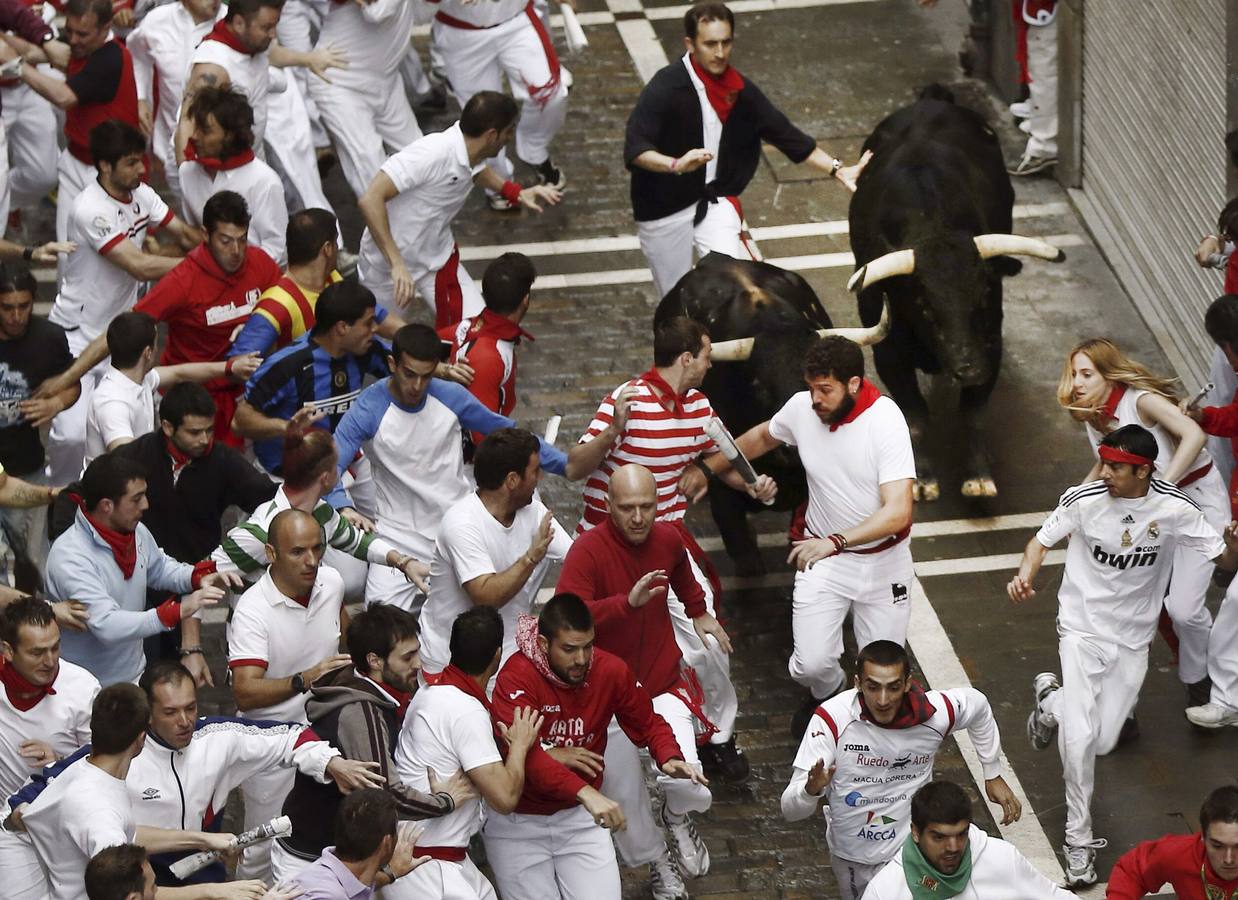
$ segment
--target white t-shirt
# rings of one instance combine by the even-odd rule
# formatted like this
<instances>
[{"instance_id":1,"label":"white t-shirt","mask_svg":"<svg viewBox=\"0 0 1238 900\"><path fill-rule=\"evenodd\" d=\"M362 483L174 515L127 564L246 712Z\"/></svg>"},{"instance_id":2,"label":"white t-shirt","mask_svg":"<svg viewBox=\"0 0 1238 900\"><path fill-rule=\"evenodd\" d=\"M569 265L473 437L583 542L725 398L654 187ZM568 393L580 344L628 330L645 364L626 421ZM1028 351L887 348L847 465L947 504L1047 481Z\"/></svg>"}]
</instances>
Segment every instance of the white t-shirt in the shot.
<instances>
[{"instance_id":1,"label":"white t-shirt","mask_svg":"<svg viewBox=\"0 0 1238 900\"><path fill-rule=\"evenodd\" d=\"M691 53L685 53L681 60L697 93L702 116L703 132L703 140L702 147L710 153L711 157L706 166L705 180L707 184L713 182L716 176L723 123L709 101L704 84L693 68L690 61Z\"/></svg>"},{"instance_id":2,"label":"white t-shirt","mask_svg":"<svg viewBox=\"0 0 1238 900\"><path fill-rule=\"evenodd\" d=\"M135 842L136 830L130 797L124 780L115 778L86 759L64 770L23 812L23 822L48 876L52 900L85 900L84 875L88 863L95 854L110 846Z\"/></svg>"},{"instance_id":3,"label":"white t-shirt","mask_svg":"<svg viewBox=\"0 0 1238 900\"><path fill-rule=\"evenodd\" d=\"M316 42L316 48L332 48L346 55L350 62L348 69L332 70L330 87L338 87L361 92L385 92L391 90L392 82L409 50L409 42L422 4L406 0L374 0L363 5L355 3L330 3Z\"/></svg>"},{"instance_id":4,"label":"white t-shirt","mask_svg":"<svg viewBox=\"0 0 1238 900\"><path fill-rule=\"evenodd\" d=\"M394 757L400 781L420 791L430 792L427 769L433 769L439 777L461 769L466 772L502 760L493 735L491 716L478 700L450 684L424 687L416 693L405 716ZM426 820L419 844L430 847L466 847L483 822L481 800L473 799L459 805L448 815Z\"/></svg>"},{"instance_id":5,"label":"white t-shirt","mask_svg":"<svg viewBox=\"0 0 1238 900\"><path fill-rule=\"evenodd\" d=\"M89 465L92 460L105 453L109 444L114 441L135 439L153 431L155 427L155 393L160 383L158 369L151 369L140 383L136 383L116 368L109 366L91 395L87 418L85 464Z\"/></svg>"},{"instance_id":6,"label":"white t-shirt","mask_svg":"<svg viewBox=\"0 0 1238 900\"><path fill-rule=\"evenodd\" d=\"M307 606L303 606L279 591L268 572L239 598L227 627L229 668L259 666L265 669L267 677L277 679L289 677L340 651L340 611L343 604L344 586L342 576L333 568L322 564ZM266 708L246 710L244 714L247 718L308 723L304 713L307 694L301 693Z\"/></svg>"},{"instance_id":7,"label":"white t-shirt","mask_svg":"<svg viewBox=\"0 0 1238 900\"><path fill-rule=\"evenodd\" d=\"M1069 536L1065 573L1058 594L1059 606L1058 631L1113 642L1134 650L1145 650L1154 635L1177 546L1184 545L1213 560L1226 550L1221 535L1207 523L1200 509L1178 488L1154 477L1144 498L1126 499L1111 497L1103 481L1092 482L1066 491L1035 537L1043 546L1050 547Z\"/></svg>"},{"instance_id":8,"label":"white t-shirt","mask_svg":"<svg viewBox=\"0 0 1238 900\"><path fill-rule=\"evenodd\" d=\"M470 23L480 29L487 29L510 20L524 13L527 6L527 0L491 0L485 3L470 2L470 0L441 0L439 8L443 13L459 20ZM437 21L434 28L449 28L453 27ZM467 35L471 30L454 29Z\"/></svg>"},{"instance_id":9,"label":"white t-shirt","mask_svg":"<svg viewBox=\"0 0 1238 900\"><path fill-rule=\"evenodd\" d=\"M286 236L289 216L282 182L272 168L261 159L256 157L244 165L212 173L196 161L184 161L178 168L183 208L187 222L196 227L202 226L202 212L207 201L219 191L229 190L244 197L251 216L248 232L248 242L266 252L282 269L287 263Z\"/></svg>"},{"instance_id":10,"label":"white t-shirt","mask_svg":"<svg viewBox=\"0 0 1238 900\"><path fill-rule=\"evenodd\" d=\"M1115 407L1113 413L1118 428L1130 424L1136 424L1151 432L1157 443L1158 451L1154 468L1155 474L1160 475L1169 464L1177 448L1175 439L1158 425L1144 421L1138 410L1138 400L1150 392L1137 389L1127 389ZM1202 449L1187 469L1186 475L1212 463L1212 459L1206 449ZM1094 453L1098 451L1100 443L1104 436L1090 422L1085 425L1088 439Z\"/></svg>"},{"instance_id":11,"label":"white t-shirt","mask_svg":"<svg viewBox=\"0 0 1238 900\"><path fill-rule=\"evenodd\" d=\"M140 250L146 235L171 222L173 213L149 185L141 184L132 192L130 202L122 202L112 197L93 179L74 200L67 228L67 239L78 243L79 249L66 258L64 273L49 319L70 332L70 347L74 350L73 332L77 331L83 346L103 332L116 316L132 308L137 298L139 282L120 267L107 260L106 254L127 238Z\"/></svg>"},{"instance_id":12,"label":"white t-shirt","mask_svg":"<svg viewBox=\"0 0 1238 900\"><path fill-rule=\"evenodd\" d=\"M455 244L451 226L473 187L473 177L484 168L485 162L470 166L463 135L458 122L442 132L426 135L388 158L381 168L400 193L387 203L390 227L402 257L414 279L440 269L451 255ZM390 268L367 228L360 246L363 281L389 277Z\"/></svg>"},{"instance_id":13,"label":"white t-shirt","mask_svg":"<svg viewBox=\"0 0 1238 900\"><path fill-rule=\"evenodd\" d=\"M254 149L260 155L268 116L267 99L270 90L269 51L253 54L243 53L219 41L207 38L197 45L190 61L189 71L195 65L202 63L218 65L227 72L232 86L247 98L254 112Z\"/></svg>"},{"instance_id":14,"label":"white t-shirt","mask_svg":"<svg viewBox=\"0 0 1238 900\"><path fill-rule=\"evenodd\" d=\"M96 678L86 669L62 659L59 664L59 672L52 686L56 693L46 695L32 708L22 711L13 706L4 689L0 687L0 797L7 798L21 789L35 772L19 752L20 745L28 740L41 741L49 745L58 758L63 758L90 741L90 725L91 707L100 687Z\"/></svg>"},{"instance_id":15,"label":"white t-shirt","mask_svg":"<svg viewBox=\"0 0 1238 900\"><path fill-rule=\"evenodd\" d=\"M443 518L431 564L430 591L421 615L421 656L424 670L432 673L441 671L450 661L449 643L451 627L456 617L474 605L463 584L480 576L501 572L510 567L528 551L547 509L538 497L517 512L510 527L503 526L486 508L476 493L471 493L449 510ZM522 588L499 609L504 625L503 662L514 652L517 616L528 613L552 560L562 560L570 548L571 539L557 521L552 519L552 541L546 556L534 569Z\"/></svg>"},{"instance_id":16,"label":"white t-shirt","mask_svg":"<svg viewBox=\"0 0 1238 900\"><path fill-rule=\"evenodd\" d=\"M890 398L883 396L853 420L832 430L814 413L809 391L793 395L768 423L771 436L785 444L796 446L807 475L809 491L807 526L815 536L821 537L849 529L866 520L881 508L879 485L915 477L915 464L910 435L903 413ZM865 555L848 555L862 560Z\"/></svg>"}]
</instances>

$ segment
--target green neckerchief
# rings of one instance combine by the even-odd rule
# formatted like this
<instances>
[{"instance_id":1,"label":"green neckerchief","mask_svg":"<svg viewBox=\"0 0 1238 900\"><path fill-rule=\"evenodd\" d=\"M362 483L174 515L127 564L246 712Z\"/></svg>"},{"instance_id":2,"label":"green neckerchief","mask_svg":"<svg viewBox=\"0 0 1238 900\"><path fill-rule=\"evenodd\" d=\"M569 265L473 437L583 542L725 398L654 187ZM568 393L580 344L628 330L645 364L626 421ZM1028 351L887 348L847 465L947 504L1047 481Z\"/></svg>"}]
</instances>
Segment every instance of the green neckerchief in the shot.
<instances>
[{"instance_id":1,"label":"green neckerchief","mask_svg":"<svg viewBox=\"0 0 1238 900\"><path fill-rule=\"evenodd\" d=\"M913 838L909 835L902 848L902 860L905 878L913 900L932 900L955 897L965 889L970 880L972 869L972 861L969 844L955 873L951 875L942 874L927 862Z\"/></svg>"}]
</instances>

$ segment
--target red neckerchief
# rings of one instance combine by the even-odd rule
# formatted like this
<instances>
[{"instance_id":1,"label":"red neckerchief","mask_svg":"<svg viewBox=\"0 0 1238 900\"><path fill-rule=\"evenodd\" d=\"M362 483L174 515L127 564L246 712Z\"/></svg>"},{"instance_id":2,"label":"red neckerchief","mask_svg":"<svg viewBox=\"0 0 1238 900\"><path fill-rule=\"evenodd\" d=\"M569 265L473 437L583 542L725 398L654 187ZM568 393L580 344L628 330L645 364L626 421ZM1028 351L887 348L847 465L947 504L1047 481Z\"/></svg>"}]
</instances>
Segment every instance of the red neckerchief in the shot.
<instances>
[{"instance_id":1,"label":"red neckerchief","mask_svg":"<svg viewBox=\"0 0 1238 900\"><path fill-rule=\"evenodd\" d=\"M409 705L413 696L411 692L400 691L384 681L378 681L377 684L396 702L397 706L396 713L398 721L402 722L404 718Z\"/></svg>"},{"instance_id":2,"label":"red neckerchief","mask_svg":"<svg viewBox=\"0 0 1238 900\"><path fill-rule=\"evenodd\" d=\"M173 474L179 473L182 469L193 461L193 458L188 456L178 449L171 440L165 436L165 445L168 453L172 461L172 468ZM204 455L209 455L213 448L213 437L210 443L209 443Z\"/></svg>"},{"instance_id":3,"label":"red neckerchief","mask_svg":"<svg viewBox=\"0 0 1238 900\"><path fill-rule=\"evenodd\" d=\"M462 343L474 341L482 337L492 337L498 340L504 340L519 342L522 338L530 341L534 340L533 336L523 329L515 322L488 309L484 309L479 316L474 317L465 333Z\"/></svg>"},{"instance_id":4,"label":"red neckerchief","mask_svg":"<svg viewBox=\"0 0 1238 900\"><path fill-rule=\"evenodd\" d=\"M851 423L876 402L883 394L870 382L866 379L862 379L860 388L855 397L854 407L839 421L829 425L829 430L833 432L843 425Z\"/></svg>"},{"instance_id":5,"label":"red neckerchief","mask_svg":"<svg viewBox=\"0 0 1238 900\"><path fill-rule=\"evenodd\" d=\"M94 518L86 508L84 502L79 499L79 505L86 519L98 534L109 546L116 562L126 580L131 578L135 570L137 557L136 532L123 533L109 528Z\"/></svg>"},{"instance_id":6,"label":"red neckerchief","mask_svg":"<svg viewBox=\"0 0 1238 900\"><path fill-rule=\"evenodd\" d=\"M723 124L725 124L738 99L739 93L744 88L744 80L735 68L729 65L721 76L715 76L701 68L689 53L689 60L694 71L705 87L706 97Z\"/></svg>"},{"instance_id":7,"label":"red neckerchief","mask_svg":"<svg viewBox=\"0 0 1238 900\"><path fill-rule=\"evenodd\" d=\"M250 56L255 55L254 51L245 46L228 26L228 17L217 21L211 31L204 37L203 41L213 40L224 44L240 53Z\"/></svg>"},{"instance_id":8,"label":"red neckerchief","mask_svg":"<svg viewBox=\"0 0 1238 900\"><path fill-rule=\"evenodd\" d=\"M251 162L256 158L252 148L247 148L241 152L225 158L198 156L194 140L190 138L187 143L184 152L186 161L196 162L209 172L217 172L239 168Z\"/></svg>"},{"instance_id":9,"label":"red neckerchief","mask_svg":"<svg viewBox=\"0 0 1238 900\"><path fill-rule=\"evenodd\" d=\"M1127 385L1118 381L1113 386L1104 405L1097 415L1097 427L1099 431L1108 427L1111 422L1116 426L1117 421L1114 414L1117 407L1127 390Z\"/></svg>"},{"instance_id":10,"label":"red neckerchief","mask_svg":"<svg viewBox=\"0 0 1238 900\"><path fill-rule=\"evenodd\" d=\"M861 709L860 718L882 728L903 729L926 722L936 713L935 708L929 700L923 688L916 682L912 681L900 707L892 721L886 725L876 722L870 715L862 692L857 693Z\"/></svg>"},{"instance_id":11,"label":"red neckerchief","mask_svg":"<svg viewBox=\"0 0 1238 900\"><path fill-rule=\"evenodd\" d=\"M54 682L45 686L34 685L22 676L11 663L6 660L0 659L0 681L3 685L10 703L17 709L23 712L28 711L40 702L45 696L57 694L53 686Z\"/></svg>"},{"instance_id":12,"label":"red neckerchief","mask_svg":"<svg viewBox=\"0 0 1238 900\"><path fill-rule=\"evenodd\" d=\"M478 700L489 713L491 709L491 703L485 692L473 678L454 665L449 665L439 674L436 685L450 685L455 687Z\"/></svg>"},{"instance_id":13,"label":"red neckerchief","mask_svg":"<svg viewBox=\"0 0 1238 900\"><path fill-rule=\"evenodd\" d=\"M648 371L639 376L638 380L643 381L672 400L672 411L678 416L683 416L685 412L682 403L682 398L678 394L658 371L656 367L651 367Z\"/></svg>"},{"instance_id":14,"label":"red neckerchief","mask_svg":"<svg viewBox=\"0 0 1238 900\"><path fill-rule=\"evenodd\" d=\"M517 622L516 637L517 647L524 656L529 659L540 674L555 687L572 690L583 686L587 683L592 664L592 657L590 657L589 669L586 673L585 679L578 685L569 684L559 677L550 666L548 658L538 642L538 619L530 615L520 615Z\"/></svg>"}]
</instances>

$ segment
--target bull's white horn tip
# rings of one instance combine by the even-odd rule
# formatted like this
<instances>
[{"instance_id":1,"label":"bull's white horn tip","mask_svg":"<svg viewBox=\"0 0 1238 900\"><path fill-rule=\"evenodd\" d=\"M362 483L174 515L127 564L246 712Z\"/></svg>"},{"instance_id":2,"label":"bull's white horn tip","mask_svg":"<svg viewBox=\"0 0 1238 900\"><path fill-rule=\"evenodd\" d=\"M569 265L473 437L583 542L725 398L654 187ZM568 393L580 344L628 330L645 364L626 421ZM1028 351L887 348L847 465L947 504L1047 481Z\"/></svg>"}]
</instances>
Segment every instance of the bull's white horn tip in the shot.
<instances>
[{"instance_id":1,"label":"bull's white horn tip","mask_svg":"<svg viewBox=\"0 0 1238 900\"><path fill-rule=\"evenodd\" d=\"M847 289L852 292L862 289L868 265L864 265L854 272L848 282Z\"/></svg>"}]
</instances>

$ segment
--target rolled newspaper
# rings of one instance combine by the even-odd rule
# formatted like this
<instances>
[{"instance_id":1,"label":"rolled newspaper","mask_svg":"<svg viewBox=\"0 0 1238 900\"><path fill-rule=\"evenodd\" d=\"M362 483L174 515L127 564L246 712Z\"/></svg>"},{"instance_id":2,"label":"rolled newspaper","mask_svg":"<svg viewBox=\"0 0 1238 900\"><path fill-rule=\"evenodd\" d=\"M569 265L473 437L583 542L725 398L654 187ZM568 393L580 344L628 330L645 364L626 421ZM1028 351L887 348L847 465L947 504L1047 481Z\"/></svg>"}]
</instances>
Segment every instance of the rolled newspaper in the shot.
<instances>
[{"instance_id":1,"label":"rolled newspaper","mask_svg":"<svg viewBox=\"0 0 1238 900\"><path fill-rule=\"evenodd\" d=\"M557 439L562 418L561 415L556 414L551 416L547 423L543 439L546 444L553 446Z\"/></svg>"},{"instance_id":2,"label":"rolled newspaper","mask_svg":"<svg viewBox=\"0 0 1238 900\"><path fill-rule=\"evenodd\" d=\"M234 849L241 849L259 842L292 834L290 817L280 816L237 836ZM203 851L183 858L171 864L170 870L175 877L182 880L222 858L223 854L219 851Z\"/></svg>"},{"instance_id":3,"label":"rolled newspaper","mask_svg":"<svg viewBox=\"0 0 1238 900\"><path fill-rule=\"evenodd\" d=\"M560 11L562 16L564 31L564 36L568 51L571 55L576 55L588 47L588 40L574 10L567 3L560 3Z\"/></svg>"},{"instance_id":4,"label":"rolled newspaper","mask_svg":"<svg viewBox=\"0 0 1238 900\"><path fill-rule=\"evenodd\" d=\"M704 426L704 431L714 442L725 457L748 485L756 485L757 475L750 462L742 453L724 424L716 416L708 419ZM772 505L775 500L771 499L761 501L766 505Z\"/></svg>"}]
</instances>

